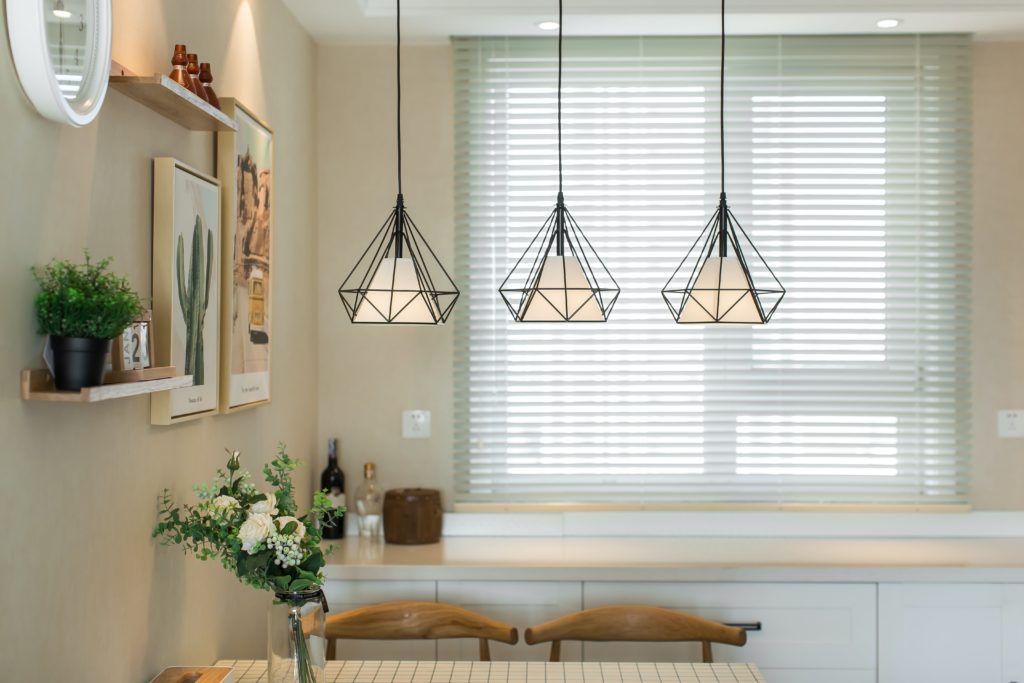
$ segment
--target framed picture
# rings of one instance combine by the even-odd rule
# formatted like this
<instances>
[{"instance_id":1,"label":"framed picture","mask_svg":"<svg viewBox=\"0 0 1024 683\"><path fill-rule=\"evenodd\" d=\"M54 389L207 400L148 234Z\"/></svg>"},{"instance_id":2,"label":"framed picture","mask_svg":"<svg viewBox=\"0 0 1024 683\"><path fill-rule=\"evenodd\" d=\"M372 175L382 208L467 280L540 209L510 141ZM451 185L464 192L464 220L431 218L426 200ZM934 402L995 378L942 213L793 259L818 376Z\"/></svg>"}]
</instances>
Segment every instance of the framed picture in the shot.
<instances>
[{"instance_id":1,"label":"framed picture","mask_svg":"<svg viewBox=\"0 0 1024 683\"><path fill-rule=\"evenodd\" d=\"M221 98L221 109L238 122L238 132L218 132L217 137L217 162L218 176L224 189L222 200L223 250L221 369L220 406L224 413L269 403L271 398L272 312L272 250L275 226L273 221L274 191L274 154L272 129L249 109L232 98Z\"/></svg>"},{"instance_id":2,"label":"framed picture","mask_svg":"<svg viewBox=\"0 0 1024 683\"><path fill-rule=\"evenodd\" d=\"M159 365L176 367L179 375L192 375L194 386L153 394L151 421L155 424L169 424L217 413L219 408L219 392L221 239L220 186L218 181L172 158L154 159L153 225L153 296L152 333L155 363Z\"/></svg>"},{"instance_id":3,"label":"framed picture","mask_svg":"<svg viewBox=\"0 0 1024 683\"><path fill-rule=\"evenodd\" d=\"M111 363L113 372L122 372L146 369L152 367L153 350L152 341L150 334L152 317L151 311L146 311L129 325L113 342L111 352Z\"/></svg>"}]
</instances>

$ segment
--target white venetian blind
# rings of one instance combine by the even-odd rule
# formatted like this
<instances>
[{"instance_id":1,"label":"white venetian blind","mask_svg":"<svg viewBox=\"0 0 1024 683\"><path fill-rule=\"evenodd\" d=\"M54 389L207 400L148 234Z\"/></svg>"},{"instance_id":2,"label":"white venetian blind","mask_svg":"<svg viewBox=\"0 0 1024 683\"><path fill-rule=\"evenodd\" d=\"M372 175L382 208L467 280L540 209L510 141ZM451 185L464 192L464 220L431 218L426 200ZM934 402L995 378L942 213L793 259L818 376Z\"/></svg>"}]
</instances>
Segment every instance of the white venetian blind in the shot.
<instances>
[{"instance_id":1,"label":"white venetian blind","mask_svg":"<svg viewBox=\"0 0 1024 683\"><path fill-rule=\"evenodd\" d=\"M770 325L726 328L675 325L659 291L710 216L719 196L717 38L595 38L566 40L563 106L566 203L623 290L608 324L513 324L496 289L552 208L557 190L554 39L456 39L457 280L464 293L456 330L455 483L458 503L965 503L969 476L970 42L964 35L865 37L761 37L730 39L726 88L727 189L733 211L789 291Z\"/></svg>"}]
</instances>

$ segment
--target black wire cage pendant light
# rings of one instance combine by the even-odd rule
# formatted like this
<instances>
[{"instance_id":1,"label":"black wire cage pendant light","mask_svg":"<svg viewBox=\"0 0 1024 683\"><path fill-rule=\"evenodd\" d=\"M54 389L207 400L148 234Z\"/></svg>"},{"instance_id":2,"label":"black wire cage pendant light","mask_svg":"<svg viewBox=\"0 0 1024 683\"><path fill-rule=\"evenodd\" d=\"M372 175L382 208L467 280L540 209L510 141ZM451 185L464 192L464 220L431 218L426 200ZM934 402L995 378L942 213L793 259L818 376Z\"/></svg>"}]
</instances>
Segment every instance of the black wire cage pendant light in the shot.
<instances>
[{"instance_id":1,"label":"black wire cage pendant light","mask_svg":"<svg viewBox=\"0 0 1024 683\"><path fill-rule=\"evenodd\" d=\"M563 15L562 0L559 1L557 115L558 159L558 191L554 208L498 290L516 322L606 322L620 293L618 285L565 205L563 191L562 134L562 55Z\"/></svg>"},{"instance_id":2,"label":"black wire cage pendant light","mask_svg":"<svg viewBox=\"0 0 1024 683\"><path fill-rule=\"evenodd\" d=\"M407 212L402 193L401 104L401 23L400 0L396 0L397 162L398 193L396 203L390 214L337 292L352 323L371 324L417 324L434 325L446 322L459 296L458 288Z\"/></svg>"},{"instance_id":3,"label":"black wire cage pendant light","mask_svg":"<svg viewBox=\"0 0 1024 683\"><path fill-rule=\"evenodd\" d=\"M777 309L785 293L784 288L728 206L725 188L725 127L724 122L725 94L725 0L722 0L721 19L720 109L721 153L721 191L718 207L662 291L662 295L676 322L682 324L763 324L769 321Z\"/></svg>"}]
</instances>

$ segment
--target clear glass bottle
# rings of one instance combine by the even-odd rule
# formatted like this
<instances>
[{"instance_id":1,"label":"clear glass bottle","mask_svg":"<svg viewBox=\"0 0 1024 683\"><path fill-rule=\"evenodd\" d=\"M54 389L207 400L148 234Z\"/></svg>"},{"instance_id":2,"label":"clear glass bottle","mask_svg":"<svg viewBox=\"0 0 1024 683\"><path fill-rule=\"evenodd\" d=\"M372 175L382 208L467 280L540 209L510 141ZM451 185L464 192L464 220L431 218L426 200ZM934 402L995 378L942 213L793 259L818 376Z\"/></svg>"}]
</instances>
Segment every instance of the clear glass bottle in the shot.
<instances>
[{"instance_id":1,"label":"clear glass bottle","mask_svg":"<svg viewBox=\"0 0 1024 683\"><path fill-rule=\"evenodd\" d=\"M382 528L382 515L384 491L376 479L376 468L374 462L364 464L364 480L357 489L356 494L355 506L360 536L378 538Z\"/></svg>"},{"instance_id":2,"label":"clear glass bottle","mask_svg":"<svg viewBox=\"0 0 1024 683\"><path fill-rule=\"evenodd\" d=\"M268 683L325 683L326 646L325 629L325 602L320 588L311 590L277 593L268 613Z\"/></svg>"}]
</instances>

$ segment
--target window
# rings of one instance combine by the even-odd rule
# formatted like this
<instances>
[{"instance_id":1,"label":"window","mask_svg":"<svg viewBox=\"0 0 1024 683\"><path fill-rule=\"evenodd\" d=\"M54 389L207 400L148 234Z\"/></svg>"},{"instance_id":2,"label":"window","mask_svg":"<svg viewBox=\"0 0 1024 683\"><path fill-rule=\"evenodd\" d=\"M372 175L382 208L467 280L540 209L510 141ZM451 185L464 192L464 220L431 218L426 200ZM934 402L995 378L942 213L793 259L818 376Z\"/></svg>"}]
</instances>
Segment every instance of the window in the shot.
<instances>
[{"instance_id":1,"label":"window","mask_svg":"<svg viewBox=\"0 0 1024 683\"><path fill-rule=\"evenodd\" d=\"M726 328L675 326L659 291L710 215L718 193L718 39L636 38L567 39L563 102L566 203L623 289L617 307L606 325L515 325L496 289L553 206L556 190L555 51L552 39L457 39L455 45L457 100L457 280L465 295L456 329L455 489L458 503L843 503L952 504L966 502L969 471L970 43L966 36L760 37L730 39L726 106L729 197L735 213L789 291L769 326Z\"/></svg>"}]
</instances>

